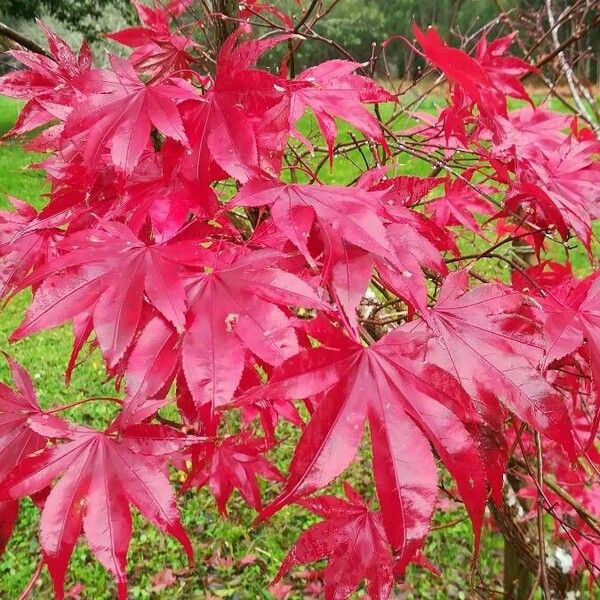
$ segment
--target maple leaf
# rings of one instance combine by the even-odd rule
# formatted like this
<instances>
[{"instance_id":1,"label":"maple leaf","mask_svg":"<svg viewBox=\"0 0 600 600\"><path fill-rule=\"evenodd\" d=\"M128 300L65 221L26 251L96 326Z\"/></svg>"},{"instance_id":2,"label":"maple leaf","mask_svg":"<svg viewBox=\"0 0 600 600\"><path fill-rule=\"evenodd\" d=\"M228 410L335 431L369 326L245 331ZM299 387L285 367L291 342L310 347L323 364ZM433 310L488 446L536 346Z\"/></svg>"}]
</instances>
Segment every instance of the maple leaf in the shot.
<instances>
[{"instance_id":1,"label":"maple leaf","mask_svg":"<svg viewBox=\"0 0 600 600\"><path fill-rule=\"evenodd\" d=\"M552 155L567 137L563 131L568 128L569 122L568 115L549 110L545 105L534 107L529 106L509 112L506 119L499 117L497 121L501 139L490 148L493 155L499 157L510 157L510 149L515 148L518 157L535 160L540 151L547 155Z\"/></svg>"},{"instance_id":2,"label":"maple leaf","mask_svg":"<svg viewBox=\"0 0 600 600\"><path fill-rule=\"evenodd\" d=\"M0 382L0 481L25 457L40 450L46 445L46 437L39 435L30 429L28 424L29 417L41 414L32 382L26 371L8 355L4 354L10 368L15 390ZM14 500L6 501L0 498L0 508L2 516L0 520L0 553L1 555L11 534L18 514L18 501Z\"/></svg>"},{"instance_id":3,"label":"maple leaf","mask_svg":"<svg viewBox=\"0 0 600 600\"><path fill-rule=\"evenodd\" d=\"M51 55L47 56L22 50L11 50L12 56L30 69L26 71L17 71L0 77L0 94L15 98L27 100L13 128L5 135L10 136L23 134L57 119L68 113L75 100L81 97L76 88L76 81L91 68L92 56L88 42L83 41L78 58L66 43L41 22L40 26L46 35Z\"/></svg>"},{"instance_id":4,"label":"maple leaf","mask_svg":"<svg viewBox=\"0 0 600 600\"><path fill-rule=\"evenodd\" d=\"M506 115L506 100L504 94L496 88L491 77L483 66L476 60L461 50L447 46L435 28L429 27L425 33L413 22L413 31L417 40L425 52L427 60L440 69L450 81L460 86L472 100L477 103L480 109L488 115Z\"/></svg>"},{"instance_id":5,"label":"maple leaf","mask_svg":"<svg viewBox=\"0 0 600 600\"><path fill-rule=\"evenodd\" d=\"M123 210L128 213L128 224L133 230L141 229L145 220L149 217L155 242L162 242L174 237L189 221L190 215L200 218L208 219L215 218L219 205L212 189L197 180L188 179L182 169L180 146L168 140L163 144L160 152L149 155L142 160L134 176L128 180L125 192L129 200Z\"/></svg>"},{"instance_id":6,"label":"maple leaf","mask_svg":"<svg viewBox=\"0 0 600 600\"><path fill-rule=\"evenodd\" d=\"M261 40L239 41L240 36L250 30L246 27L239 27L222 45L217 58L214 82L195 109L186 111L185 122L192 152L184 157L185 167L192 179L205 182L208 168L213 160L228 175L242 182L246 182L259 172L265 160L269 162L269 155L281 153L285 145L285 136L260 136L261 127L272 125L272 120L268 116L273 110L276 116L281 106L286 111L285 79L252 67L262 54L290 36L280 35Z\"/></svg>"},{"instance_id":7,"label":"maple leaf","mask_svg":"<svg viewBox=\"0 0 600 600\"><path fill-rule=\"evenodd\" d=\"M330 495L301 500L300 505L324 519L303 532L282 563L274 582L278 582L288 571L297 565L327 559L327 565L324 571L324 597L328 600L345 600L357 589L363 579L368 580L368 590L370 598L380 600L387 599L390 595L394 577L394 561L381 519L381 513L371 511L365 501L348 483L343 482L347 500Z\"/></svg>"},{"instance_id":8,"label":"maple leaf","mask_svg":"<svg viewBox=\"0 0 600 600\"><path fill-rule=\"evenodd\" d=\"M527 322L517 314L523 302L523 296L500 284L484 284L467 292L468 272L463 270L454 272L445 278L436 306L422 310L423 322L408 326L413 330L425 331L429 328L431 336L427 359L454 374L468 393L480 403L479 409L493 427L501 426L502 414L490 402L492 398L499 400L512 412L535 429L562 444L573 457L575 451L572 436L570 418L561 397L551 388L536 369L542 358L542 349L530 332L522 333ZM500 485L500 473L493 478Z\"/></svg>"},{"instance_id":9,"label":"maple leaf","mask_svg":"<svg viewBox=\"0 0 600 600\"><path fill-rule=\"evenodd\" d=\"M29 272L54 257L56 253L56 243L62 238L62 232L56 228L42 228L30 229L31 222L37 218L37 212L30 205L14 197L8 197L9 202L16 209L12 211L0 211L0 298L8 296L18 287Z\"/></svg>"},{"instance_id":10,"label":"maple leaf","mask_svg":"<svg viewBox=\"0 0 600 600\"><path fill-rule=\"evenodd\" d=\"M131 64L140 72L146 72L154 78L176 72L180 73L188 69L193 59L187 50L200 47L189 36L177 35L171 32L169 26L169 16L176 16L180 10L175 8L157 6L153 8L134 2L137 11L141 21L145 26L128 28L112 33L106 34L108 38L135 49L128 59ZM182 7L184 2L179 2Z\"/></svg>"},{"instance_id":11,"label":"maple leaf","mask_svg":"<svg viewBox=\"0 0 600 600\"><path fill-rule=\"evenodd\" d=\"M154 83L144 84L137 76L130 63L121 58L111 55L110 60L113 71L91 71L81 77L78 83L81 90L90 95L85 101L77 105L66 121L63 136L65 141L81 145L84 163L91 169L106 147L110 147L113 165L128 173L133 171L149 141L152 126L165 135L187 146L188 142L176 101L199 99L194 89L182 79L166 78Z\"/></svg>"},{"instance_id":12,"label":"maple leaf","mask_svg":"<svg viewBox=\"0 0 600 600\"><path fill-rule=\"evenodd\" d=\"M357 186L372 191L385 191L386 193L383 200L386 205L411 206L417 205L432 190L445 180L443 178L433 177L424 177L404 175L393 177L387 177L388 168L380 167L365 172L357 182Z\"/></svg>"},{"instance_id":13,"label":"maple leaf","mask_svg":"<svg viewBox=\"0 0 600 600\"><path fill-rule=\"evenodd\" d=\"M562 214L552 199L544 189L538 185L527 181L528 177L521 175L506 198L504 203L505 211L498 214L512 215L517 214L525 207L529 207L530 218L539 228L546 229L555 228L565 241L569 236L569 227ZM545 240L543 233L534 232L532 242L538 253Z\"/></svg>"},{"instance_id":14,"label":"maple leaf","mask_svg":"<svg viewBox=\"0 0 600 600\"><path fill-rule=\"evenodd\" d=\"M336 117L343 119L354 126L368 138L386 146L380 123L363 104L393 101L394 97L370 79L355 74L356 69L362 68L361 64L345 60L330 60L305 70L296 77L290 87L290 103L289 118L292 134L312 148L310 144L296 127L298 122L308 107L312 110L328 147L331 161L333 157L333 148L337 132Z\"/></svg>"},{"instance_id":15,"label":"maple leaf","mask_svg":"<svg viewBox=\"0 0 600 600\"><path fill-rule=\"evenodd\" d=\"M127 403L133 403L148 398L161 397L177 374L181 362L188 376L198 407L208 404L214 409L229 403L240 379L245 347L274 362L280 362L284 357L297 352L297 341L287 317L274 304L293 304L324 307L310 287L292 275L273 267L283 255L273 251L262 251L249 256L243 251L222 247L217 255L204 250L203 259L206 272L190 276L192 283L190 294L193 298L190 324L183 336L161 317L153 317L147 322L134 342L125 367ZM258 306L271 315L268 322L257 321L253 308ZM227 362L228 355L240 356L240 361ZM236 327L240 318L243 323Z\"/></svg>"},{"instance_id":16,"label":"maple leaf","mask_svg":"<svg viewBox=\"0 0 600 600\"><path fill-rule=\"evenodd\" d=\"M440 228L457 225L462 226L478 234L481 229L476 219L475 214L492 216L495 212L493 205L481 196L481 192L493 193L493 189L488 186L469 186L473 172L465 172L460 179L444 181L444 193L441 197L433 199L427 206L433 220Z\"/></svg>"},{"instance_id":17,"label":"maple leaf","mask_svg":"<svg viewBox=\"0 0 600 600\"><path fill-rule=\"evenodd\" d=\"M600 166L594 156L600 149L600 142L578 141L570 136L555 150L551 152L538 151L536 160L521 160L518 165L522 171L521 177L542 191L543 199L536 193L534 199L539 202L544 200L544 214L550 225L555 225L564 238L567 223L591 252L592 220L598 216L598 209L595 203L590 203L587 198L596 198L600 192ZM540 223L544 227L544 220Z\"/></svg>"},{"instance_id":18,"label":"maple leaf","mask_svg":"<svg viewBox=\"0 0 600 600\"><path fill-rule=\"evenodd\" d=\"M275 369L267 386L245 395L250 398L253 393L293 399L311 397L324 392L298 443L289 470L289 477L281 494L259 516L264 519L288 504L327 485L349 465L361 440L365 420L369 421L376 489L388 538L398 557L399 573L413 559L423 542L435 503L437 475L430 444L432 444L455 479L473 522L477 548L486 496L485 471L474 440L462 424L478 421L468 399L455 380L446 372L422 362L421 354L424 338L397 331L385 335L368 349L353 341L336 336L335 347L324 338L324 346L302 352Z\"/></svg>"},{"instance_id":19,"label":"maple leaf","mask_svg":"<svg viewBox=\"0 0 600 600\"><path fill-rule=\"evenodd\" d=\"M388 256L390 249L383 222L377 214L384 192L371 192L357 188L349 194L346 187L299 184L286 184L272 180L253 180L244 186L232 201L232 206L271 206L271 215L276 226L297 248L311 266L315 266L315 260L308 250L308 238L315 218L323 229L325 238L331 238L333 244L339 242L340 238L360 248L382 256Z\"/></svg>"},{"instance_id":20,"label":"maple leaf","mask_svg":"<svg viewBox=\"0 0 600 600\"><path fill-rule=\"evenodd\" d=\"M164 426L145 424L121 431L109 430L102 432L71 424L51 415L38 415L29 418L29 427L42 435L67 441L47 448L40 453L21 460L2 482L3 497L14 500L39 491L60 477L45 501L40 522L40 544L53 580L57 599L63 599L65 574L74 547L82 527L86 539L93 553L117 581L119 599L127 599L126 557L132 532L130 504L134 505L147 520L179 541L192 561L193 555L191 544L181 524L175 499L167 475L165 455L173 452L173 443L165 442ZM186 443L185 436L180 436L175 444L183 447Z\"/></svg>"},{"instance_id":21,"label":"maple leaf","mask_svg":"<svg viewBox=\"0 0 600 600\"><path fill-rule=\"evenodd\" d=\"M234 489L238 489L246 503L259 512L262 508L260 491L257 479L257 475L273 481L282 481L281 473L263 456L264 441L245 433L215 441L196 445L192 449L192 471L184 487L203 487L207 483L216 501L218 510L222 515L227 515L227 504Z\"/></svg>"},{"instance_id":22,"label":"maple leaf","mask_svg":"<svg viewBox=\"0 0 600 600\"><path fill-rule=\"evenodd\" d=\"M543 307L544 329L546 340L546 350L544 361L545 366L574 352L587 340L593 359L597 362L600 369L600 347L596 346L597 335L595 331L600 323L600 281L597 273L580 280L570 278L554 287L548 290L548 295L537 299Z\"/></svg>"},{"instance_id":23,"label":"maple leaf","mask_svg":"<svg viewBox=\"0 0 600 600\"><path fill-rule=\"evenodd\" d=\"M546 345L543 365L546 369L550 364L576 351L586 341L589 354L592 377L597 394L600 394L600 347L597 330L600 325L600 281L596 272L588 277L581 280L570 278L549 290L547 295L538 299L543 309L543 326ZM600 421L600 411L598 405L588 437L590 446L594 444Z\"/></svg>"},{"instance_id":24,"label":"maple leaf","mask_svg":"<svg viewBox=\"0 0 600 600\"><path fill-rule=\"evenodd\" d=\"M66 253L32 273L23 285L43 280L22 324L11 336L14 341L45 328L53 327L88 310L93 310L93 322L100 346L108 363L112 367L122 358L132 341L141 319L144 296L170 322L181 332L185 328L186 296L180 269L181 262L194 262L202 249L192 242L148 245L135 236L126 226L118 223L103 222L101 228L81 231L68 237L60 247Z\"/></svg>"},{"instance_id":25,"label":"maple leaf","mask_svg":"<svg viewBox=\"0 0 600 600\"><path fill-rule=\"evenodd\" d=\"M526 74L539 71L535 67L521 59L513 56L505 56L516 36L516 32L496 39L490 43L484 35L480 38L475 49L475 58L493 82L496 88L505 94L529 102L533 108L533 102L519 79Z\"/></svg>"},{"instance_id":26,"label":"maple leaf","mask_svg":"<svg viewBox=\"0 0 600 600\"><path fill-rule=\"evenodd\" d=\"M244 355L246 348L266 363L276 365L299 351L297 339L288 317L278 306L295 306L328 309L309 285L294 275L276 267L277 262L283 258L282 253L272 250L243 251L233 246L220 245L215 253L207 252L202 272L196 274L189 291L190 318L182 347L182 367L193 398L198 407L208 404L214 410L230 402L240 382L244 365Z\"/></svg>"}]
</instances>

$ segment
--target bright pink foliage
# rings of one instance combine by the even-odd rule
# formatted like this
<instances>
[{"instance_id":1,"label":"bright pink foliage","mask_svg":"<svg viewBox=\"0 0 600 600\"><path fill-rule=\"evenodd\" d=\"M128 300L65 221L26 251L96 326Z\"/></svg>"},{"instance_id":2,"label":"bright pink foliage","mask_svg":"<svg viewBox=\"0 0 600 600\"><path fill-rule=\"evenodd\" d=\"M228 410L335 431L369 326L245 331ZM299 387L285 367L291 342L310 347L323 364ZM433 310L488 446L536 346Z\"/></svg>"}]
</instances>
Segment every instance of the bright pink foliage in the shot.
<instances>
[{"instance_id":1,"label":"bright pink foliage","mask_svg":"<svg viewBox=\"0 0 600 600\"><path fill-rule=\"evenodd\" d=\"M86 340L99 348L108 374L124 387L121 413L101 432L63 420L39 408L29 376L10 358L14 389L0 384L0 545L2 551L12 530L20 498L41 493L40 545L60 599L70 556L80 533L117 582L120 598L127 597L126 555L131 535L130 505L192 552L168 477L169 463L185 473L185 489L208 485L222 514L235 488L263 520L295 501L324 519L304 532L282 565L278 578L297 564L328 558L324 579L325 598L345 599L366 579L372 598L385 598L411 562L427 566L422 550L438 495L438 459L452 476L473 525L477 553L486 501L501 502L503 479L517 435L525 438L518 451L531 450L531 432L539 432L555 476L591 511L599 511L600 485L579 458L600 467L595 443L600 415L600 285L596 274L579 280L569 267L542 261L486 283L479 266L507 250L515 238L528 241L538 256L574 235L591 254L592 220L600 215L600 144L564 117L533 105L519 78L534 69L507 53L514 37L479 41L473 56L446 45L434 29L414 31L426 57L452 83L448 107L411 130L426 157L441 147L446 159L465 151L476 159L467 170L417 177L392 170L394 132L382 125L368 105L399 100L360 72L361 65L344 59L325 62L290 78L255 66L263 53L294 37L291 18L270 6L247 1L245 10L262 11L281 21L290 32L253 40L249 27L239 27L221 47L213 76L195 71L195 42L169 28L188 3L172 2L163 9L136 4L142 25L110 35L135 51L127 59L110 56L110 69L95 69L86 43L77 56L54 34L46 30L51 58L19 50L12 53L27 69L0 77L0 93L28 100L10 136L37 131L29 147L53 151L42 164L52 188L41 212L14 198L14 211L0 211L0 295L4 300L29 287L34 297L12 341L70 322L74 325L74 348L67 379ZM309 111L324 142L324 162L334 161L339 118L351 125L376 164L349 185L325 185L305 162L295 171L283 159L316 150L298 122ZM377 511L346 483L346 501L330 495L310 496L338 479L354 459L368 424ZM289 469L282 476L267 454L279 442L277 426L281 418L302 429ZM584 526L574 555L576 567L600 559L593 532ZM283 483L279 494L264 505L257 477ZM157 420L158 410L171 401L179 411L179 422ZM533 106L509 112L507 96L529 101ZM559 510L578 518L569 507L558 504Z\"/></svg>"}]
</instances>

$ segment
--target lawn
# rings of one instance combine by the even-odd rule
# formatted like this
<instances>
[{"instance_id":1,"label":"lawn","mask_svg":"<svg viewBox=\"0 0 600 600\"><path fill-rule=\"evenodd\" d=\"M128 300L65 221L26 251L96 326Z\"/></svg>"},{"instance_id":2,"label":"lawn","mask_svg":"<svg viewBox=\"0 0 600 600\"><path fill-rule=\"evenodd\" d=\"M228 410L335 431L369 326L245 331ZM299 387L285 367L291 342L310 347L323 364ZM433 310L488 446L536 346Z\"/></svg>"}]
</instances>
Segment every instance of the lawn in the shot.
<instances>
[{"instance_id":1,"label":"lawn","mask_svg":"<svg viewBox=\"0 0 600 600\"><path fill-rule=\"evenodd\" d=\"M188 599L217 598L272 598L267 586L285 554L299 534L312 520L305 512L295 507L287 508L259 528L250 527L255 515L235 494L230 506L230 519L220 517L207 490L184 493L180 499L184 523L195 546L197 564L189 570L179 545L136 516L136 526L129 554L130 594L132 598ZM96 351L76 371L70 387L65 388L62 378L70 351L71 329L67 326L33 336L10 346L8 336L20 321L30 297L22 293L4 309L0 321L0 349L7 350L30 371L35 381L42 406L68 403L84 397L115 394L112 385L104 383L101 357ZM444 572L443 580L419 568L410 568L402 597L436 599L470 597L469 575L471 530L467 520L451 525L465 514L458 508L436 515L436 528L426 544L426 556ZM0 598L16 599L34 571L39 556L36 529L39 513L29 500L22 504L18 525L4 556L0 558ZM0 196L14 195L41 207L46 188L43 172L26 168L29 164L39 162L44 156L27 153L18 143L10 141L0 145ZM112 580L81 542L75 552L67 578L67 589L72 591L71 597L99 600L115 597ZM483 543L480 570L485 581L497 584L501 568L501 543L497 535L485 534ZM102 427L111 419L113 407L104 403L89 403L71 411L68 417L89 425ZM336 160L336 169L324 171L324 181L334 183L351 181L361 170L350 162ZM16 104L0 97L0 133L8 129L18 113ZM369 467L360 461L352 467L352 480L361 489L369 489ZM281 446L273 458L283 468L290 457L294 432L284 428L280 433L291 441ZM33 598L44 599L52 597L49 579L45 571L34 591ZM302 598L305 576L300 573L285 579L292 586L290 598ZM0 364L0 380L7 381L8 371ZM417 172L421 168L414 162L410 169ZM265 494L275 491L265 484ZM580 261L583 270L586 262L582 254ZM0 205L6 206L6 198L0 198ZM359 164L360 154L352 158Z\"/></svg>"}]
</instances>

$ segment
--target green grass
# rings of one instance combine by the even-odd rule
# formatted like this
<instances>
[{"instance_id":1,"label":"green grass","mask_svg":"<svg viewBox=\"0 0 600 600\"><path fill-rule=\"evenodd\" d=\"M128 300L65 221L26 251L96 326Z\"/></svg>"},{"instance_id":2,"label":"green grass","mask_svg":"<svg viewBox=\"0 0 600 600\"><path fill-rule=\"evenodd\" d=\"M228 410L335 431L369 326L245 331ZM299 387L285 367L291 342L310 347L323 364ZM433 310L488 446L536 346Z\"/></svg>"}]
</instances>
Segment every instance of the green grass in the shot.
<instances>
[{"instance_id":1,"label":"green grass","mask_svg":"<svg viewBox=\"0 0 600 600\"><path fill-rule=\"evenodd\" d=\"M0 135L2 135L8 131L15 123L19 113L22 103L6 97L0 96Z\"/></svg>"},{"instance_id":2,"label":"green grass","mask_svg":"<svg viewBox=\"0 0 600 600\"><path fill-rule=\"evenodd\" d=\"M206 489L187 493L180 497L183 519L195 546L197 563L192 569L187 569L182 551L175 542L135 515L135 530L129 554L130 597L143 599L270 598L267 587L286 552L313 519L297 507L287 508L259 528L251 528L255 513L244 506L236 493L231 503L229 520L219 516ZM13 345L8 345L8 336L19 322L30 299L28 294L21 294L4 309L0 321L0 348L8 351L28 369L34 379L42 407L68 403L84 397L115 394L112 385L103 382L102 360L97 351L75 372L71 386L66 389L62 379L72 340L70 327L66 326L30 337ZM444 574L440 579L419 568L411 567L402 588L408 599L471 598L469 575L471 530L467 520L431 533L426 544L426 555ZM17 598L34 570L40 551L35 533L40 511L27 499L23 504L16 530L0 563L0 599ZM39 208L43 203L42 195L47 189L42 172L24 168L29 164L39 161L42 156L26 153L18 143L8 142L0 146L0 192L26 199ZM111 579L82 542L76 547L67 578L67 590L82 583L81 598L99 600L114 598L114 586ZM329 183L347 183L359 175L365 166L360 152L356 150L345 156L335 157L333 170L326 165L321 172L322 181ZM497 534L484 534L480 570L486 582L499 587L501 568L501 542ZM90 426L103 427L114 415L112 404L99 402L82 405L65 416ZM371 490L370 471L365 450L350 470L350 479L362 490ZM272 459L283 469L289 460L296 432L284 427L280 433L287 442L277 449ZM0 97L0 132L8 130L16 117L18 106ZM176 571L176 583L161 591L152 591L152 578L166 568ZM406 155L399 157L403 172L424 174L428 166ZM52 597L49 579L45 571L34 590L33 598L44 600ZM450 524L465 514L461 508L436 513L435 525ZM293 586L293 599L303 598L303 577L297 575L286 578ZM8 373L5 365L0 365L0 380L7 381ZM307 118L302 129L308 133L316 125ZM265 484L265 494L272 497L276 488ZM421 109L432 110L437 99L433 99ZM348 130L342 123L340 132L345 136ZM256 558L243 565L248 556Z\"/></svg>"}]
</instances>

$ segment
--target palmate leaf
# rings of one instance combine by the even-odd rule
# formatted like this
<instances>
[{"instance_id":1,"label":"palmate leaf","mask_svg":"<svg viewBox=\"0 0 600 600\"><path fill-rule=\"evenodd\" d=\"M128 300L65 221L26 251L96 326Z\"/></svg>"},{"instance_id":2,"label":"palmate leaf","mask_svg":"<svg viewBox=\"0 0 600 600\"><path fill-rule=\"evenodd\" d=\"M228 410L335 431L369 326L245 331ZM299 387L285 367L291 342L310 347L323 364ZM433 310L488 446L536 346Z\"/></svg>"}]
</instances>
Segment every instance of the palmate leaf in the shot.
<instances>
[{"instance_id":1,"label":"palmate leaf","mask_svg":"<svg viewBox=\"0 0 600 600\"><path fill-rule=\"evenodd\" d=\"M576 352L586 342L592 382L598 398L600 394L600 344L599 340L600 314L600 282L597 273L581 280L570 278L549 289L547 295L538 299L542 306L542 312L545 347L544 368L548 368L552 363ZM588 436L588 447L593 447L600 424L600 408L596 403L594 415Z\"/></svg>"},{"instance_id":2,"label":"palmate leaf","mask_svg":"<svg viewBox=\"0 0 600 600\"><path fill-rule=\"evenodd\" d=\"M286 184L272 180L254 180L242 188L232 201L232 206L247 206L251 207L270 206L275 226L298 248L309 264L314 265L315 261L308 249L308 238L315 219L325 231L325 236L333 238L333 246L342 239L358 247L383 256L388 256L390 249L382 219L377 213L384 192L372 192L356 188L349 194L347 188L336 186Z\"/></svg>"},{"instance_id":3,"label":"palmate leaf","mask_svg":"<svg viewBox=\"0 0 600 600\"><path fill-rule=\"evenodd\" d=\"M187 146L188 141L176 101L199 99L193 88L180 79L171 80L167 79L145 85L137 76L129 62L115 56L110 56L112 71L90 71L78 81L79 88L91 95L88 100L78 105L66 121L63 137L66 143L82 145L84 162L90 169L106 147L110 148L113 165L128 173L133 171L149 141L150 133L153 126L166 136L176 140Z\"/></svg>"},{"instance_id":4,"label":"palmate leaf","mask_svg":"<svg viewBox=\"0 0 600 600\"><path fill-rule=\"evenodd\" d=\"M365 135L367 139L386 145L380 123L366 107L364 103L390 102L394 97L371 79L354 74L363 65L351 61L343 60L331 60L305 70L296 77L290 87L290 102L289 119L293 134L312 147L297 128L297 123L308 107L313 112L328 148L331 161L333 157L333 148L337 132L336 116L348 122Z\"/></svg>"},{"instance_id":5,"label":"palmate leaf","mask_svg":"<svg viewBox=\"0 0 600 600\"><path fill-rule=\"evenodd\" d=\"M10 196L9 201L15 210L11 211L0 211L0 298L8 297L13 292L32 269L46 262L53 257L56 251L56 242L62 238L62 232L57 228L48 228L30 229L31 221L38 217L37 211L24 201Z\"/></svg>"},{"instance_id":6,"label":"palmate leaf","mask_svg":"<svg viewBox=\"0 0 600 600\"><path fill-rule=\"evenodd\" d=\"M191 148L191 154L182 157L185 171L191 179L204 183L214 162L224 175L216 175L214 179L224 179L228 175L244 183L254 177L273 155L280 155L284 150L286 134L270 136L261 135L261 127L273 123L268 116L273 110L277 114L280 109L286 112L287 98L284 94L285 79L253 67L263 53L290 37L286 34L274 36L261 40L240 41L240 37L247 32L247 28L239 27L224 43L218 54L213 85L200 103L190 107L185 118L185 125Z\"/></svg>"},{"instance_id":7,"label":"palmate leaf","mask_svg":"<svg viewBox=\"0 0 600 600\"><path fill-rule=\"evenodd\" d=\"M294 566L327 558L328 562L324 574L324 592L326 600L342 600L348 597L358 586L363 579L368 580L368 589L370 597L374 600L383 600L389 597L394 579L394 562L381 520L381 513L370 511L366 501L346 482L344 486L347 500L343 500L334 496L321 496L300 501L301 505L324 519L303 532L284 560L275 579L277 581Z\"/></svg>"},{"instance_id":8,"label":"palmate leaf","mask_svg":"<svg viewBox=\"0 0 600 600\"><path fill-rule=\"evenodd\" d=\"M43 281L23 322L11 337L16 341L39 330L56 326L89 310L93 312L93 322L99 344L110 367L114 367L128 349L140 324L145 299L181 332L185 329L186 298L181 267L184 262L196 261L201 252L198 246L191 242L149 245L135 236L129 228L119 223L105 223L102 228L81 231L71 237L60 247L64 254L39 268L25 280L24 285Z\"/></svg>"},{"instance_id":9,"label":"palmate leaf","mask_svg":"<svg viewBox=\"0 0 600 600\"><path fill-rule=\"evenodd\" d=\"M542 358L542 345L535 342L534 333L526 329L531 323L517 313L525 300L522 295L501 284L481 285L467 292L467 271L453 272L446 278L435 306L423 312L423 322L416 326L417 331L431 331L427 359L454 374L468 392L481 403L482 415L491 409L487 398L496 397L512 412L534 429L544 433L562 445L573 457L575 453L570 419L562 398L543 378L536 369Z\"/></svg>"},{"instance_id":10,"label":"palmate leaf","mask_svg":"<svg viewBox=\"0 0 600 600\"><path fill-rule=\"evenodd\" d=\"M63 599L65 575L73 549L82 529L92 552L117 581L119 599L127 599L126 557L132 531L130 505L134 505L147 520L179 541L192 561L193 555L191 544L181 524L175 498L167 474L167 456L187 444L186 436L161 425L139 425L120 431L109 429L102 432L71 424L51 415L42 414L30 418L28 424L32 431L42 436L68 440L20 461L2 480L2 497L10 501L39 492L58 478L44 504L40 522L40 543L45 561L53 578L56 598Z\"/></svg>"},{"instance_id":11,"label":"palmate leaf","mask_svg":"<svg viewBox=\"0 0 600 600\"><path fill-rule=\"evenodd\" d=\"M277 268L277 262L284 257L281 253L271 250L244 251L233 246L221 245L215 253L207 252L202 270L193 277L190 292L190 316L182 348L182 367L194 401L198 407L209 405L213 411L231 401L242 376L245 352L249 351L268 364L277 365L299 351L297 338L289 318L280 307L286 305L326 309L327 305L320 300L312 288L297 276Z\"/></svg>"},{"instance_id":12,"label":"palmate leaf","mask_svg":"<svg viewBox=\"0 0 600 600\"><path fill-rule=\"evenodd\" d=\"M246 433L224 439L219 443L209 442L196 445L192 452L192 467L190 475L186 481L186 488L193 486L198 488L208 485L216 501L217 507L220 513L227 515L227 503L234 489L238 489L245 502L259 512L262 507L261 496L257 476L274 481L282 481L282 476L276 467L271 464L263 454L265 448L262 440Z\"/></svg>"},{"instance_id":13,"label":"palmate leaf","mask_svg":"<svg viewBox=\"0 0 600 600\"><path fill-rule=\"evenodd\" d=\"M40 27L46 36L51 56L45 56L22 50L12 50L13 57L26 66L28 70L10 73L0 78L0 93L7 96L27 100L26 104L20 112L17 121L7 136L20 135L31 131L69 113L74 98L82 98L76 87L77 80L91 69L92 56L89 44L84 40L77 56L65 42L40 22Z\"/></svg>"},{"instance_id":14,"label":"palmate leaf","mask_svg":"<svg viewBox=\"0 0 600 600\"><path fill-rule=\"evenodd\" d=\"M462 423L479 420L457 382L449 374L422 362L423 336L392 332L368 348L347 339L333 347L327 337L321 341L326 347L304 351L275 369L266 387L247 392L246 399L258 394L290 398L313 397L324 392L296 448L284 490L260 515L264 519L284 506L326 486L348 466L354 457L363 433L364 422L368 420L373 452L373 465L376 487L387 537L398 556L398 571L402 571L417 553L427 532L436 497L437 476L431 446L435 449L455 479L473 523L477 548L487 494L485 470L474 439Z\"/></svg>"},{"instance_id":15,"label":"palmate leaf","mask_svg":"<svg viewBox=\"0 0 600 600\"><path fill-rule=\"evenodd\" d=\"M11 372L14 389L0 382L0 481L4 478L23 458L40 450L46 445L46 437L31 430L28 424L28 419L41 413L31 379L25 370L9 356L5 355ZM0 496L0 556L4 551L5 547L11 535L18 513L19 504L17 499L7 499Z\"/></svg>"}]
</instances>

